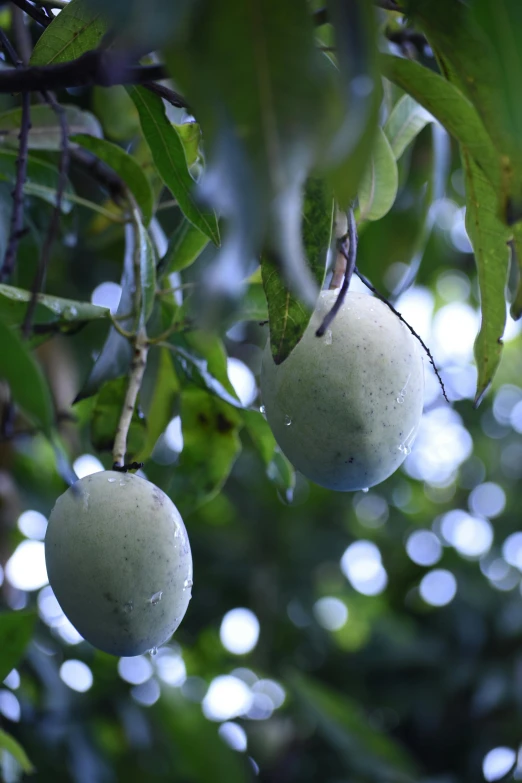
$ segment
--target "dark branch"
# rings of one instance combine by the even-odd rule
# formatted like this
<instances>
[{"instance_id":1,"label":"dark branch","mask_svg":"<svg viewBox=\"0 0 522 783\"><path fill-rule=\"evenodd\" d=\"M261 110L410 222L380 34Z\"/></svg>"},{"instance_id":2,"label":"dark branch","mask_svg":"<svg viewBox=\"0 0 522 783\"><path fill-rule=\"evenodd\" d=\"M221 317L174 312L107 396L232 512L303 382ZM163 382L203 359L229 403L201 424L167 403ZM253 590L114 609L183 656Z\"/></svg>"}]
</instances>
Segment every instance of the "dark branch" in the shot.
<instances>
[{"instance_id":1,"label":"dark branch","mask_svg":"<svg viewBox=\"0 0 522 783\"><path fill-rule=\"evenodd\" d=\"M175 107L189 109L187 102L180 94L169 88L161 84L158 84L154 82L144 82L142 86L159 96Z\"/></svg>"},{"instance_id":2,"label":"dark branch","mask_svg":"<svg viewBox=\"0 0 522 783\"><path fill-rule=\"evenodd\" d=\"M43 11L34 6L27 0L12 0L13 4L19 8L39 24L44 27L46 27L51 23L52 19L49 19Z\"/></svg>"},{"instance_id":3,"label":"dark branch","mask_svg":"<svg viewBox=\"0 0 522 783\"><path fill-rule=\"evenodd\" d=\"M4 30L0 27L0 43L5 52L15 67L21 67L23 64L16 51Z\"/></svg>"},{"instance_id":4,"label":"dark branch","mask_svg":"<svg viewBox=\"0 0 522 783\"><path fill-rule=\"evenodd\" d=\"M316 332L317 337L323 336L342 306L348 290L352 275L355 269L357 249L357 233L354 215L352 206L348 213L348 231L347 236L342 239L340 249L347 261L344 276L344 280L335 303L323 320ZM348 240L348 249L344 246Z\"/></svg>"},{"instance_id":5,"label":"dark branch","mask_svg":"<svg viewBox=\"0 0 522 783\"><path fill-rule=\"evenodd\" d=\"M59 227L63 197L66 187L69 162L68 127L66 113L62 106L58 103L52 94L44 91L43 97L55 113L59 122L61 133L61 151L58 171L59 175L56 193L56 200L40 257L37 272L33 283L31 299L28 305L22 329L26 338L30 335L32 319L36 308L39 294L43 286L52 249Z\"/></svg>"},{"instance_id":6,"label":"dark branch","mask_svg":"<svg viewBox=\"0 0 522 783\"><path fill-rule=\"evenodd\" d=\"M432 355L429 349L422 339L410 325L385 297L377 291L377 290L363 274L355 267L354 272L367 288L391 310L408 329L415 338L419 341L426 353L437 377L442 390L443 396L448 403L450 402L447 396L444 384L435 363Z\"/></svg>"},{"instance_id":7,"label":"dark branch","mask_svg":"<svg viewBox=\"0 0 522 783\"><path fill-rule=\"evenodd\" d=\"M27 172L29 131L31 126L30 119L30 93L24 93L22 97L22 116L19 137L19 147L16 165L16 177L15 186L12 195L13 200L11 217L10 234L9 239L0 273L0 280L4 281L9 279L13 271L16 261L19 242L24 234L24 188Z\"/></svg>"},{"instance_id":8,"label":"dark branch","mask_svg":"<svg viewBox=\"0 0 522 783\"><path fill-rule=\"evenodd\" d=\"M43 66L31 66L17 69L0 71L0 93L43 91L89 86L112 86L120 84L141 84L166 79L167 75L162 65L128 65L128 61L118 53L102 50L92 50L69 62ZM182 97L178 96L179 101L186 105Z\"/></svg>"}]
</instances>

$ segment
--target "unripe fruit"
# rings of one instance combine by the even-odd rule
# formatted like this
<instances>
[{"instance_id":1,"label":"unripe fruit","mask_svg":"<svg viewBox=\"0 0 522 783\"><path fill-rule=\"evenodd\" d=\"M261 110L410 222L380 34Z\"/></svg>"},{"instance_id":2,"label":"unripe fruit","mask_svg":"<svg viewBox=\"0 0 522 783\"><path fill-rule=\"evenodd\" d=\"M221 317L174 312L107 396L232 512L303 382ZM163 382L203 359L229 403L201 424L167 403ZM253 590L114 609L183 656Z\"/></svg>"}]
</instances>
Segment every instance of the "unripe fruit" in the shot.
<instances>
[{"instance_id":1,"label":"unripe fruit","mask_svg":"<svg viewBox=\"0 0 522 783\"><path fill-rule=\"evenodd\" d=\"M323 337L317 339L315 332L338 295L336 291L323 291L303 337L283 363L275 365L268 343L264 353L261 374L261 392L267 420L282 451L298 470L315 483L334 490L349 491L364 489L381 482L396 470L409 452L417 432L422 412L424 384L423 359L418 342L390 309L382 301L365 294L349 292L340 311Z\"/></svg>"},{"instance_id":2,"label":"unripe fruit","mask_svg":"<svg viewBox=\"0 0 522 783\"><path fill-rule=\"evenodd\" d=\"M182 519L174 503L155 485L133 474L110 471L104 471L87 476L77 482L59 497L51 513L45 540L45 555L50 584L64 613L86 640L103 651L120 656L133 656L155 648L167 641L179 625L187 609L191 595L192 577L192 559L187 533Z\"/></svg>"}]
</instances>

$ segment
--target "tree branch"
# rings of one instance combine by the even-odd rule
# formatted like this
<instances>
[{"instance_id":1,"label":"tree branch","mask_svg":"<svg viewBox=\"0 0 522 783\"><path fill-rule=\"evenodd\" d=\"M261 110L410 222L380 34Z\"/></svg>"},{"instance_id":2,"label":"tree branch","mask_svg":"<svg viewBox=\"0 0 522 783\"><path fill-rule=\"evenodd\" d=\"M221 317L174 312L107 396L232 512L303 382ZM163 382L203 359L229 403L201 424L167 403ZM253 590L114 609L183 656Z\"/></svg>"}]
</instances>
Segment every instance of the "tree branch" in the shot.
<instances>
[{"instance_id":1,"label":"tree branch","mask_svg":"<svg viewBox=\"0 0 522 783\"><path fill-rule=\"evenodd\" d=\"M0 70L0 93L44 91L91 86L112 86L122 84L140 84L157 81L168 78L163 65L128 65L128 61L119 53L97 49L87 52L75 60L46 66L32 66L10 70ZM187 106L182 96L177 96L180 105Z\"/></svg>"},{"instance_id":2,"label":"tree branch","mask_svg":"<svg viewBox=\"0 0 522 783\"><path fill-rule=\"evenodd\" d=\"M46 27L50 24L52 20L47 17L40 9L35 7L27 0L11 0L11 2L23 11L35 21L42 26Z\"/></svg>"},{"instance_id":3,"label":"tree branch","mask_svg":"<svg viewBox=\"0 0 522 783\"><path fill-rule=\"evenodd\" d=\"M144 82L143 85L145 88L159 96L175 107L189 109L188 105L184 98L180 94L169 88L161 84L158 84L154 82Z\"/></svg>"}]
</instances>

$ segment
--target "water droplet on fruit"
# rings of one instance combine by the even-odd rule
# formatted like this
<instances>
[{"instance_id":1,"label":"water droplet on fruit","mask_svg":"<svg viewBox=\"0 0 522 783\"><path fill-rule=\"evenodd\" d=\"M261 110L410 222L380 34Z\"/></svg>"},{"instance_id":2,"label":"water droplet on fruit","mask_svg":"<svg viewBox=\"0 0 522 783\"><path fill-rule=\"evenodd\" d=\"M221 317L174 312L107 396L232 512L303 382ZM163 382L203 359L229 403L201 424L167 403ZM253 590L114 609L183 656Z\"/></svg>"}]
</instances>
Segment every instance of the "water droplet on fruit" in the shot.
<instances>
[{"instance_id":1,"label":"water droplet on fruit","mask_svg":"<svg viewBox=\"0 0 522 783\"><path fill-rule=\"evenodd\" d=\"M116 478L108 478L108 482L110 483L114 483L116 480Z\"/></svg>"},{"instance_id":2,"label":"water droplet on fruit","mask_svg":"<svg viewBox=\"0 0 522 783\"><path fill-rule=\"evenodd\" d=\"M154 606L158 604L161 600L162 599L163 591L159 591L155 593L154 593L149 600L150 600L151 605Z\"/></svg>"},{"instance_id":3,"label":"water droplet on fruit","mask_svg":"<svg viewBox=\"0 0 522 783\"><path fill-rule=\"evenodd\" d=\"M86 511L89 509L89 501L90 493L85 491L83 494L83 510Z\"/></svg>"},{"instance_id":4,"label":"water droplet on fruit","mask_svg":"<svg viewBox=\"0 0 522 783\"><path fill-rule=\"evenodd\" d=\"M156 656L158 651L157 647L153 647L150 651L150 655L152 656Z\"/></svg>"},{"instance_id":5,"label":"water droplet on fruit","mask_svg":"<svg viewBox=\"0 0 522 783\"><path fill-rule=\"evenodd\" d=\"M397 403L399 404L403 404L404 402L404 394L401 392L399 396L396 399Z\"/></svg>"},{"instance_id":6,"label":"water droplet on fruit","mask_svg":"<svg viewBox=\"0 0 522 783\"><path fill-rule=\"evenodd\" d=\"M369 488L363 488L361 491L364 493L368 493L369 492Z\"/></svg>"},{"instance_id":7,"label":"water droplet on fruit","mask_svg":"<svg viewBox=\"0 0 522 783\"><path fill-rule=\"evenodd\" d=\"M285 426L290 426L292 422L292 420L290 416L285 414L284 421Z\"/></svg>"},{"instance_id":8,"label":"water droplet on fruit","mask_svg":"<svg viewBox=\"0 0 522 783\"><path fill-rule=\"evenodd\" d=\"M332 332L329 328L325 333L324 340L324 344L327 345L331 345L333 341L333 337Z\"/></svg>"},{"instance_id":9,"label":"water droplet on fruit","mask_svg":"<svg viewBox=\"0 0 522 783\"><path fill-rule=\"evenodd\" d=\"M193 580L188 578L184 581L184 589L189 588L191 588L193 585Z\"/></svg>"},{"instance_id":10,"label":"water droplet on fruit","mask_svg":"<svg viewBox=\"0 0 522 783\"><path fill-rule=\"evenodd\" d=\"M264 416L265 416L266 410L264 405L261 405L259 409L260 413Z\"/></svg>"},{"instance_id":11,"label":"water droplet on fruit","mask_svg":"<svg viewBox=\"0 0 522 783\"><path fill-rule=\"evenodd\" d=\"M134 607L133 600L126 602L123 607L123 611L128 614L132 612Z\"/></svg>"},{"instance_id":12,"label":"water droplet on fruit","mask_svg":"<svg viewBox=\"0 0 522 783\"><path fill-rule=\"evenodd\" d=\"M119 486L125 486L127 483L128 482L124 479L121 479L119 483Z\"/></svg>"}]
</instances>

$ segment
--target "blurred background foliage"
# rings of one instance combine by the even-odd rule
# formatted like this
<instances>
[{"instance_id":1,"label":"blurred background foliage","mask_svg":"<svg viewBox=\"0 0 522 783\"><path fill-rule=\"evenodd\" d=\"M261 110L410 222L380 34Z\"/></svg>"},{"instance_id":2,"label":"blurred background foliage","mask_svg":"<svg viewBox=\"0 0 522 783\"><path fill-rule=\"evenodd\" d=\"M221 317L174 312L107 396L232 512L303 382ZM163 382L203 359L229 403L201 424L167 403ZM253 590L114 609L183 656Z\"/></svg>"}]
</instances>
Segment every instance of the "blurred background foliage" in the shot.
<instances>
[{"instance_id":1,"label":"blurred background foliage","mask_svg":"<svg viewBox=\"0 0 522 783\"><path fill-rule=\"evenodd\" d=\"M507 317L503 359L491 390L478 410L472 407L478 380L472 351L480 320L480 297L475 263L465 224L465 175L456 141L400 89L384 79L380 120L382 125L380 202L360 195L358 268L384 293L430 346L452 404L444 403L436 377L427 366L425 410L418 438L403 467L383 484L364 493L337 494L320 489L295 473L276 447L262 415L258 386L261 353L267 340L266 307L259 271L245 259L238 278L253 273L246 294L208 327L185 331L183 325L209 305L196 299L201 288L236 297L237 272L228 291L222 266L216 284L215 248L187 221L167 190L160 148L152 148L132 96L122 87L71 88L59 95L85 148L114 163L115 157L91 140L103 137L128 152L139 173L126 161L127 182L139 200L145 224L147 209L161 287L149 323L157 335L174 322L181 326L152 352L129 438L129 456L145 461L144 476L167 491L182 511L192 545L195 572L192 604L174 639L154 654L119 660L89 647L65 618L46 580L43 542L49 511L67 483L50 441L36 429L34 402L11 422L7 385L0 385L4 413L0 451L0 743L0 776L10 783L31 773L34 780L88 783L130 781L313 783L457 783L522 778L519 746L522 739L522 532L519 503L522 474L521 324ZM50 387L62 446L78 477L112 465L110 450L122 402L128 357L113 342L97 379L91 371L108 335L107 313L91 305L116 311L121 297L122 260L130 253L120 208L86 168L73 164L70 171L71 204L64 211L45 286L50 296L39 299L31 343ZM21 324L55 194L53 179L60 148L56 122L36 106L31 155L47 172L36 172L24 206L28 231L21 240L13 285L23 292L1 289L0 317L9 325ZM10 194L19 120L17 97L1 96L0 209L2 256L9 234ZM433 49L396 12L375 12L380 49L398 56L409 55L436 71ZM130 45L145 39L149 48L165 46L165 3L111 4ZM199 130L185 110L167 106L169 133L174 122L188 171L197 179L204 159ZM390 115L401 100L405 118L416 127L403 147ZM22 22L2 3L0 22L9 34ZM329 47L333 31L326 25L315 30L319 45ZM176 23L183 27L187 2L178 4ZM41 31L22 18L34 42ZM222 3L224 18L235 10L232 2ZM173 64L184 52L170 49Z\"/></svg>"}]
</instances>

